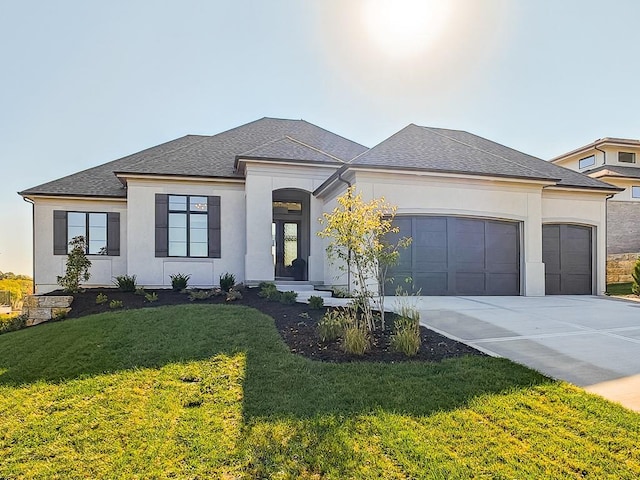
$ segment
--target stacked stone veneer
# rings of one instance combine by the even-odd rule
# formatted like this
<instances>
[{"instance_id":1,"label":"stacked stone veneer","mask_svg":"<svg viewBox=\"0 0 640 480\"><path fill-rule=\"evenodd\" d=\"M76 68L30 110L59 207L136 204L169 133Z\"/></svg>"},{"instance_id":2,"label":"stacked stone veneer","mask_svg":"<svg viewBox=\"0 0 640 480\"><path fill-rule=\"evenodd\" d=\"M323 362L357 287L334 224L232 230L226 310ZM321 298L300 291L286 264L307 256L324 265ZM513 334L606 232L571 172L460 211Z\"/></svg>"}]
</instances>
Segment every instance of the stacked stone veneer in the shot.
<instances>
[{"instance_id":1,"label":"stacked stone veneer","mask_svg":"<svg viewBox=\"0 0 640 480\"><path fill-rule=\"evenodd\" d=\"M607 257L607 268L606 283L623 283L632 282L633 280L631 273L636 262L640 256L640 253L624 253L620 254L609 254Z\"/></svg>"},{"instance_id":2,"label":"stacked stone veneer","mask_svg":"<svg viewBox=\"0 0 640 480\"><path fill-rule=\"evenodd\" d=\"M27 315L26 326L36 325L44 322L64 316L71 310L70 306L73 300L73 296L40 296L32 295L26 297L23 306L23 313Z\"/></svg>"}]
</instances>

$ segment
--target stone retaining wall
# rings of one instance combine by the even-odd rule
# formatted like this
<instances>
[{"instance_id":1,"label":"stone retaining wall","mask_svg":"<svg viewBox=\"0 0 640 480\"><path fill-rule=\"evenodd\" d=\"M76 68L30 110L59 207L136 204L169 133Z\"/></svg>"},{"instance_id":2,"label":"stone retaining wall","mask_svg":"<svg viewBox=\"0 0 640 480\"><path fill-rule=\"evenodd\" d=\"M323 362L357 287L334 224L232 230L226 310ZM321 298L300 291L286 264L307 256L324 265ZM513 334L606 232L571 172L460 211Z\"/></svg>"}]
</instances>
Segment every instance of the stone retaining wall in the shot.
<instances>
[{"instance_id":1,"label":"stone retaining wall","mask_svg":"<svg viewBox=\"0 0 640 480\"><path fill-rule=\"evenodd\" d=\"M73 300L73 296L43 296L31 295L26 297L23 307L23 314L27 314L26 326L36 325L44 322L64 316L71 310L70 306Z\"/></svg>"},{"instance_id":2,"label":"stone retaining wall","mask_svg":"<svg viewBox=\"0 0 640 480\"><path fill-rule=\"evenodd\" d=\"M607 257L607 267L606 282L607 284L614 283L623 283L632 282L633 280L631 273L636 262L640 256L640 253L625 253L621 254L609 254Z\"/></svg>"}]
</instances>

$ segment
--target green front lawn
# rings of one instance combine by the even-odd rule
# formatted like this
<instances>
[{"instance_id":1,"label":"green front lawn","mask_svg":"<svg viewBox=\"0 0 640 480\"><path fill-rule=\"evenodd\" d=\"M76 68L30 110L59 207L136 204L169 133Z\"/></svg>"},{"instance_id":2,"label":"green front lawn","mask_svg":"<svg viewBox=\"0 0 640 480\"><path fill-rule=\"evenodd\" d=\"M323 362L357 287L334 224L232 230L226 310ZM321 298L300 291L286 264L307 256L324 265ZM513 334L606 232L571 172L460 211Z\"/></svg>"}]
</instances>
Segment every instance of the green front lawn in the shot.
<instances>
[{"instance_id":1,"label":"green front lawn","mask_svg":"<svg viewBox=\"0 0 640 480\"><path fill-rule=\"evenodd\" d=\"M606 293L609 295L632 295L632 282L626 283L608 284L606 288Z\"/></svg>"},{"instance_id":2,"label":"green front lawn","mask_svg":"<svg viewBox=\"0 0 640 480\"><path fill-rule=\"evenodd\" d=\"M434 364L329 364L310 361L288 352L269 318L247 307L220 305L189 305L101 314L0 335L0 478L476 478L640 478L640 416L566 384L553 381L503 359L471 357Z\"/></svg>"}]
</instances>

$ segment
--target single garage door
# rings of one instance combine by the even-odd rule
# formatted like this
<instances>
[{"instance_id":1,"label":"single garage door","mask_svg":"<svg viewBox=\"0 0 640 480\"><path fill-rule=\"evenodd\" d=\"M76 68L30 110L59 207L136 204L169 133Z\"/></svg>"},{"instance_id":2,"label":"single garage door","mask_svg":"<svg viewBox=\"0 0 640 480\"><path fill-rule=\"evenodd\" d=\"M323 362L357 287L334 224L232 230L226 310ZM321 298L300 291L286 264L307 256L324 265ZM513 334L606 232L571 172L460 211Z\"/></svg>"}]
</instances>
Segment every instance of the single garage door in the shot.
<instances>
[{"instance_id":1,"label":"single garage door","mask_svg":"<svg viewBox=\"0 0 640 480\"><path fill-rule=\"evenodd\" d=\"M593 255L592 244L592 228L583 226L566 224L554 224L552 225L543 225L543 261L545 265L545 289L547 295L562 294L569 295L584 294L591 295L593 287L592 264Z\"/></svg>"},{"instance_id":2,"label":"single garage door","mask_svg":"<svg viewBox=\"0 0 640 480\"><path fill-rule=\"evenodd\" d=\"M405 286L405 278L411 278L416 289L421 289L421 295L520 295L520 254L519 223L471 218L436 216L397 216L394 222L400 230L399 234L394 234L391 241L403 236L409 236L413 239L410 247L401 251L399 264L391 269L392 285Z\"/></svg>"}]
</instances>

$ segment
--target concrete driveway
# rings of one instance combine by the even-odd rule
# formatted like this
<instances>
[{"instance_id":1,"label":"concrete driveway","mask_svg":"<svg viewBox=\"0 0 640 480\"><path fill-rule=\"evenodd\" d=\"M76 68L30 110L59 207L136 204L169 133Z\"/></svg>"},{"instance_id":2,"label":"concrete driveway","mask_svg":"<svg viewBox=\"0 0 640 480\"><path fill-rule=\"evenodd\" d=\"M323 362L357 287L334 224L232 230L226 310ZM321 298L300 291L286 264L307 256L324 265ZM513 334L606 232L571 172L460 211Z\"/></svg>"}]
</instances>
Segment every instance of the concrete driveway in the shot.
<instances>
[{"instance_id":1,"label":"concrete driveway","mask_svg":"<svg viewBox=\"0 0 640 480\"><path fill-rule=\"evenodd\" d=\"M548 296L544 297L420 297L414 298L423 324L449 337L459 340L491 355L505 357L539 371L551 377L565 380L640 411L640 303L631 301L591 296Z\"/></svg>"}]
</instances>

